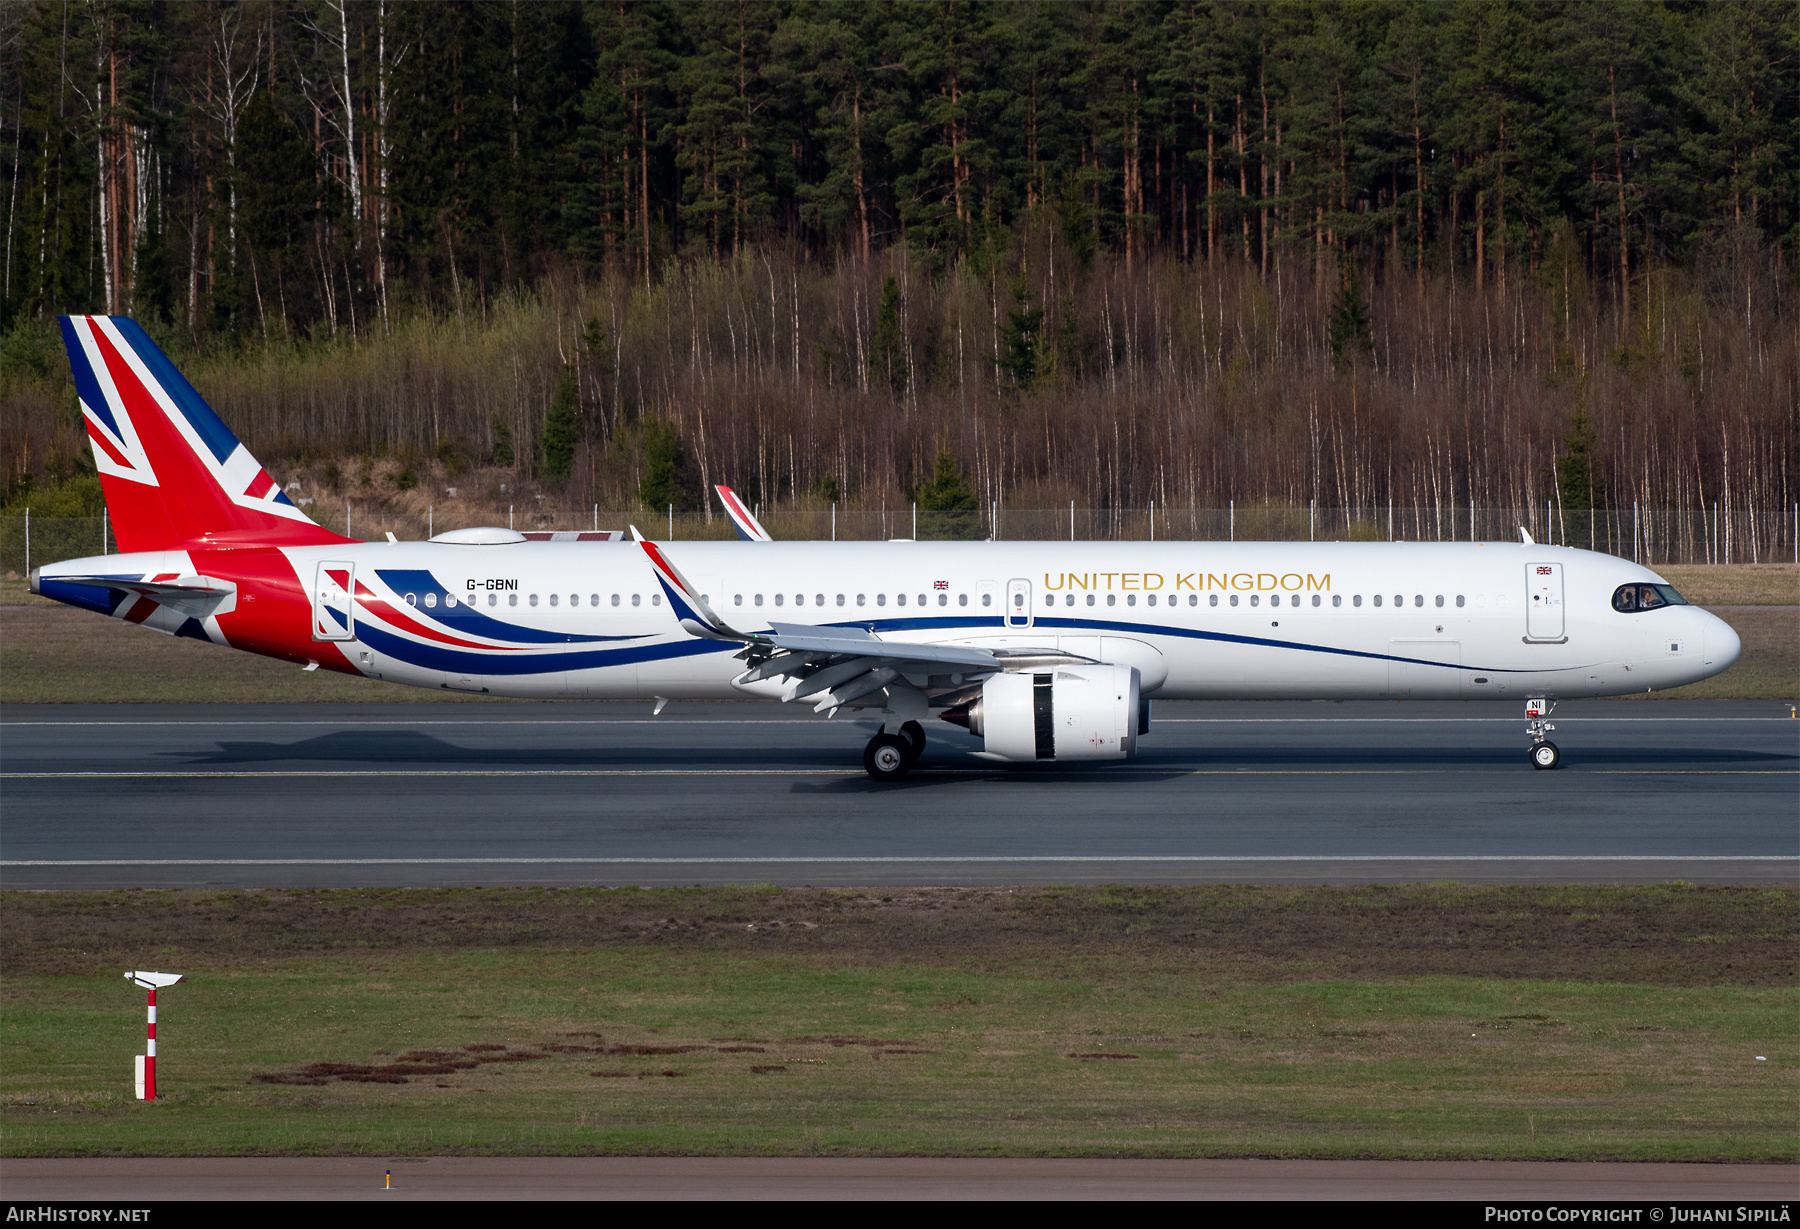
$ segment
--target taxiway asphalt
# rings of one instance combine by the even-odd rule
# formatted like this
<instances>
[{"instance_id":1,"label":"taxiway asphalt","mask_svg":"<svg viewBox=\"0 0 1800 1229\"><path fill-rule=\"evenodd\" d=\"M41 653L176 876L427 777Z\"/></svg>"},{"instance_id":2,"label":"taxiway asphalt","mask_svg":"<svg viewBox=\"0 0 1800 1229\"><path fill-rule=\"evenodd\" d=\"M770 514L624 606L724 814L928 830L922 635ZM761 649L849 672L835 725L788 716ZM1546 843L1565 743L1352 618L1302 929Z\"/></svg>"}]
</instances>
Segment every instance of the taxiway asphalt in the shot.
<instances>
[{"instance_id":1,"label":"taxiway asphalt","mask_svg":"<svg viewBox=\"0 0 1800 1229\"><path fill-rule=\"evenodd\" d=\"M796 884L1277 881L1700 881L1793 883L1800 874L1800 727L1787 704L1743 701L1567 702L1554 715L1565 767L1540 773L1526 763L1522 716L1508 708L1460 703L1162 703L1135 760L1107 765L996 767L963 754L976 740L937 721L923 763L902 783L876 785L859 768L871 720L824 720L790 706L678 703L654 718L646 704L11 706L0 712L0 885L11 888L766 882Z\"/></svg>"}]
</instances>

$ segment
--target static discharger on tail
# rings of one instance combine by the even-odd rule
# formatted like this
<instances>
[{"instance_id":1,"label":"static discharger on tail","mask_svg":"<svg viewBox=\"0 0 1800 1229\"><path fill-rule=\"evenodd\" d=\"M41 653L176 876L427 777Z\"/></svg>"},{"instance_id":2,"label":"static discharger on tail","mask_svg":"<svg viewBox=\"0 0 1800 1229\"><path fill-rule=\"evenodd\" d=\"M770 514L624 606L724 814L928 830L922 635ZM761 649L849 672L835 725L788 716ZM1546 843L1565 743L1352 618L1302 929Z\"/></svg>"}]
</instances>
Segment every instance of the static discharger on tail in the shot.
<instances>
[{"instance_id":1,"label":"static discharger on tail","mask_svg":"<svg viewBox=\"0 0 1800 1229\"><path fill-rule=\"evenodd\" d=\"M1157 699L1484 699L1526 704L1531 765L1550 770L1561 763L1548 718L1556 700L1673 688L1724 671L1739 655L1737 635L1646 568L1596 552L1520 543L1032 542L775 542L730 487L715 488L741 541L664 543L600 533L530 535L497 528L456 530L423 542L360 542L325 531L300 511L138 326L124 317L72 316L61 321L86 427L122 553L46 565L32 571L34 592L131 623L371 680L496 696L623 699L761 699L879 717L863 763L878 781L903 777L926 750L925 723L934 715L977 740L970 753L999 764L1115 760L1135 756Z\"/></svg>"}]
</instances>

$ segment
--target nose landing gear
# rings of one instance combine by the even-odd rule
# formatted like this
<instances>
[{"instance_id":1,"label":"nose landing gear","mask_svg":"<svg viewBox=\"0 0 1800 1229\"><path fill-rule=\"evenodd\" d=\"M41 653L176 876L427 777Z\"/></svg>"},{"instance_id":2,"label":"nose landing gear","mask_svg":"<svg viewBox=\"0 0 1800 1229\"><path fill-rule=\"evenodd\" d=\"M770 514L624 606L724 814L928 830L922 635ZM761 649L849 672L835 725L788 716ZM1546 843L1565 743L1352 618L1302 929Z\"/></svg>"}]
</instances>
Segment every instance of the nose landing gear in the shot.
<instances>
[{"instance_id":1,"label":"nose landing gear","mask_svg":"<svg viewBox=\"0 0 1800 1229\"><path fill-rule=\"evenodd\" d=\"M1531 764L1537 770L1552 770L1559 767L1561 756L1558 747L1546 738L1546 734L1556 728L1547 720L1555 706L1555 700L1534 697L1526 702L1527 732L1533 740L1528 753Z\"/></svg>"}]
</instances>

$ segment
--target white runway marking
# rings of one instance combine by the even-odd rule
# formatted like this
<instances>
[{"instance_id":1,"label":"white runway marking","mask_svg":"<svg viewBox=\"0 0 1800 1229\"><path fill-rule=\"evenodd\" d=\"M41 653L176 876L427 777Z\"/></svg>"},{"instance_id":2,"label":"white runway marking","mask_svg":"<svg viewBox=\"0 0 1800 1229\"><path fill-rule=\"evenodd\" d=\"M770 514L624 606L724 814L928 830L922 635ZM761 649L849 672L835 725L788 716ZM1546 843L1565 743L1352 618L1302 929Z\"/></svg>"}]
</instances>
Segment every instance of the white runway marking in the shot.
<instances>
[{"instance_id":1,"label":"white runway marking","mask_svg":"<svg viewBox=\"0 0 1800 1229\"><path fill-rule=\"evenodd\" d=\"M0 773L0 780L99 780L318 778L527 778L704 777L860 777L866 774L856 769L349 769L341 770L181 770L33 772ZM1206 769L1162 768L1140 765L1134 775L1191 776L1285 776L1388 775L1395 776L1470 775L1480 771L1514 773L1510 766L1487 769ZM1646 769L1563 769L1565 775L1800 775L1800 770L1707 770L1650 768ZM1005 770L1001 767L916 769L913 776L988 775ZM1056 771L1050 768L1033 774L1040 777ZM1094 773L1081 773L1084 778L1099 779Z\"/></svg>"},{"instance_id":2,"label":"white runway marking","mask_svg":"<svg viewBox=\"0 0 1800 1229\"><path fill-rule=\"evenodd\" d=\"M1631 863L1686 862L1722 863L1791 861L1800 864L1800 856L1790 855L1289 855L1251 856L1089 854L1085 855L970 856L626 857L600 858L552 857L424 858L153 859L59 860L0 860L0 868L33 867L168 866L248 866L533 865L761 865L971 863L978 864L1067 863L1187 864L1200 863L1263 864L1312 863L1439 863L1447 861L1483 863Z\"/></svg>"},{"instance_id":3,"label":"white runway marking","mask_svg":"<svg viewBox=\"0 0 1800 1229\"><path fill-rule=\"evenodd\" d=\"M372 720L242 720L220 721L0 721L0 728L103 727L225 727L235 729L250 727L295 727L436 726L480 728L505 726L768 725L823 725L831 719L752 719L690 718L679 716L634 719L410 720L399 718ZM1428 718L1354 718L1332 717L1280 718L1153 718L1152 725L1197 724L1249 725L1257 724L1510 724L1525 720L1523 714L1504 717ZM1628 724L1651 723L1708 724L1788 722L1792 717L1598 717L1570 715L1557 720L1590 724ZM851 728L859 721L874 721L877 715L872 709L867 717L844 718L837 723Z\"/></svg>"}]
</instances>

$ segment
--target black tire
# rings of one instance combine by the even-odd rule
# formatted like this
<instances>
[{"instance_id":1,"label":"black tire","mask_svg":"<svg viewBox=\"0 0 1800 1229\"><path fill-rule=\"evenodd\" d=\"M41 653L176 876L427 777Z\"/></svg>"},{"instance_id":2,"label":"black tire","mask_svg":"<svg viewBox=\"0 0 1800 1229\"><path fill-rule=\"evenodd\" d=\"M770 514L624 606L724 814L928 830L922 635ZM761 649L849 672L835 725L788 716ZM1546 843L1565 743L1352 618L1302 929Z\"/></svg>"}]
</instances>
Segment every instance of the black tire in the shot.
<instances>
[{"instance_id":1,"label":"black tire","mask_svg":"<svg viewBox=\"0 0 1800 1229\"><path fill-rule=\"evenodd\" d=\"M916 761L924 752L926 745L926 736L920 723L916 721L907 721L901 727L899 732L901 736L907 740L911 748L911 758Z\"/></svg>"},{"instance_id":2,"label":"black tire","mask_svg":"<svg viewBox=\"0 0 1800 1229\"><path fill-rule=\"evenodd\" d=\"M863 757L865 769L869 776L876 781L893 781L904 777L912 765L911 745L905 738L878 732L867 745Z\"/></svg>"},{"instance_id":3,"label":"black tire","mask_svg":"<svg viewBox=\"0 0 1800 1229\"><path fill-rule=\"evenodd\" d=\"M1530 750L1529 757L1534 768L1540 770L1554 770L1560 766L1560 752L1554 743L1547 741L1535 744Z\"/></svg>"}]
</instances>

